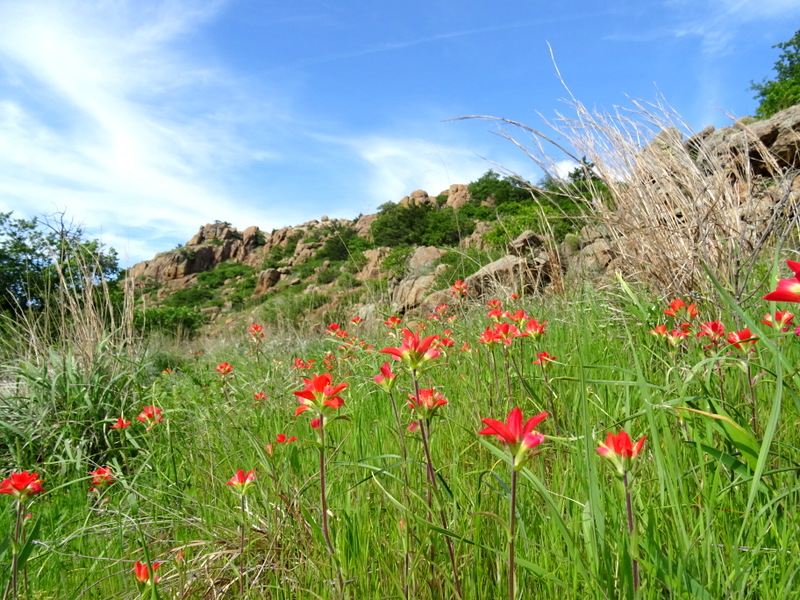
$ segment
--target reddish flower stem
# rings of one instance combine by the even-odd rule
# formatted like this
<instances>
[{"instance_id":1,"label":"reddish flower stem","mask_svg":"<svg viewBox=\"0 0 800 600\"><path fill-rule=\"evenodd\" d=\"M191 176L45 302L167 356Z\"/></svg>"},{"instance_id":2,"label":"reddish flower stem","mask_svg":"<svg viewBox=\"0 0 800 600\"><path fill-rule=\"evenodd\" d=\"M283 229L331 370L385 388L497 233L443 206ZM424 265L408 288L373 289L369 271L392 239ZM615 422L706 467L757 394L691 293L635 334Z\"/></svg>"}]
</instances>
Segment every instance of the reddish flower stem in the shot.
<instances>
[{"instance_id":1,"label":"reddish flower stem","mask_svg":"<svg viewBox=\"0 0 800 600\"><path fill-rule=\"evenodd\" d=\"M628 526L629 540L629 552L631 556L632 565L633 581L634 594L637 593L640 583L639 579L638 562L634 556L633 550L634 530L634 521L632 507L632 502L628 478L628 472L623 473L623 483L625 494L626 510Z\"/></svg>"},{"instance_id":2,"label":"reddish flower stem","mask_svg":"<svg viewBox=\"0 0 800 600\"><path fill-rule=\"evenodd\" d=\"M509 530L510 534L509 543L509 572L508 576L509 596L509 600L514 600L515 596L515 539L516 517L517 481L517 471L512 464L511 478L510 523Z\"/></svg>"},{"instance_id":3,"label":"reddish flower stem","mask_svg":"<svg viewBox=\"0 0 800 600\"><path fill-rule=\"evenodd\" d=\"M240 595L244 597L245 578L244 571L245 536L246 534L246 504L245 495L241 494L241 509L242 517L240 547L239 568L240 588Z\"/></svg>"},{"instance_id":4,"label":"reddish flower stem","mask_svg":"<svg viewBox=\"0 0 800 600\"><path fill-rule=\"evenodd\" d=\"M326 486L325 439L324 435L325 429L324 417L320 417L321 419L319 430L320 452L320 458L319 463L320 467L320 484L321 518L323 536L327 546L328 553L333 556L336 563L340 594L343 598L344 592L344 583L340 567L338 561L335 556L335 551L329 533Z\"/></svg>"},{"instance_id":5,"label":"reddish flower stem","mask_svg":"<svg viewBox=\"0 0 800 600\"><path fill-rule=\"evenodd\" d=\"M434 492L438 495L439 490L432 461L429 444L429 430L430 424L428 419L420 419L420 428L424 451L426 457L428 480L430 486ZM461 586L456 563L452 541L449 536L445 536L446 543L451 564L455 588L458 597L462 598ZM440 507L439 513L441 522L443 529L447 530L447 521L443 507ZM416 372L412 372L415 389L416 397L420 399L420 390ZM433 510L429 496L429 511Z\"/></svg>"},{"instance_id":6,"label":"reddish flower stem","mask_svg":"<svg viewBox=\"0 0 800 600\"><path fill-rule=\"evenodd\" d=\"M400 418L398 409L391 389L389 395L400 439L403 462L403 474L405 486L404 495L407 505L409 502L408 494L410 489L409 485L407 465L408 459L405 437L405 433ZM410 539L411 535L410 528L410 523L405 524L406 545L404 555L404 598L408 600L409 596L409 579L411 558L410 557Z\"/></svg>"}]
</instances>

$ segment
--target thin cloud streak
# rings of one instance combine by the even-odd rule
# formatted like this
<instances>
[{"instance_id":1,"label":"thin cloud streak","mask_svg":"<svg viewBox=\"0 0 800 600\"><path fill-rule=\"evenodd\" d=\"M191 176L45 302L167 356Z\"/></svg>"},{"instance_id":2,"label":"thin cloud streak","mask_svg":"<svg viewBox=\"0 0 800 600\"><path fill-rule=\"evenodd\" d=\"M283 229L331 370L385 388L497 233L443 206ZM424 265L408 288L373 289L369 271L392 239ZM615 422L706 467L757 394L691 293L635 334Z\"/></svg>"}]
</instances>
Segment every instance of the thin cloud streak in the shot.
<instances>
[{"instance_id":1,"label":"thin cloud streak","mask_svg":"<svg viewBox=\"0 0 800 600\"><path fill-rule=\"evenodd\" d=\"M238 121L216 105L195 107L193 115L188 99L199 86L226 85L224 75L211 68L196 66L176 52L177 39L213 16L222 3L204 5L203 10L177 2L158 4L151 15L144 10L123 20L118 14L136 12L137 6L101 3L93 5L49 4L45 9L14 2L0 7L0 58L12 84L7 88L11 99L0 101L0 208L31 216L81 206L87 229L118 221L134 226L174 231L188 216L205 221L235 211L234 204L219 183L204 174L229 165L275 158L270 152L248 148L236 130ZM156 109L161 100L171 101L170 111ZM43 107L39 99L42 93L51 100Z\"/></svg>"}]
</instances>

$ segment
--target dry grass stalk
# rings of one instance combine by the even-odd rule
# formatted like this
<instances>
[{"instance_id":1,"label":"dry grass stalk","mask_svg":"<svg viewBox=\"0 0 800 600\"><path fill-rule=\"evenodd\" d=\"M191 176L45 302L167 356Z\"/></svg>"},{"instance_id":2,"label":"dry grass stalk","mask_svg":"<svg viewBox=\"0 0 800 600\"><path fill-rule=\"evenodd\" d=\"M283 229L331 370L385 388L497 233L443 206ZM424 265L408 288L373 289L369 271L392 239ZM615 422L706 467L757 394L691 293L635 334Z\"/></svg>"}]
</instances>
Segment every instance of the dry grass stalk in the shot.
<instances>
[{"instance_id":1,"label":"dry grass stalk","mask_svg":"<svg viewBox=\"0 0 800 600\"><path fill-rule=\"evenodd\" d=\"M558 174L556 162L545 150L552 147L579 166L587 162L608 187L608 197L598 192L586 209L589 220L601 225L612 244L615 258L609 267L650 285L666 295L710 291L704 263L739 297L743 294L761 250L768 242L783 240L796 225L792 206L791 183L794 173L783 172L756 136L741 136L744 142L720 155L705 145L684 143L690 131L673 110L664 105L634 101L631 108L618 108L611 114L592 111L574 99L569 104L574 114L570 117L560 114L546 124L555 132L548 135L520 123L495 117L465 117L491 119L522 130L534 143L524 143L501 129L501 133L519 147L548 174ZM775 175L770 181L753 173L750 156L766 157L766 168ZM747 130L747 126L739 123L734 126Z\"/></svg>"}]
</instances>

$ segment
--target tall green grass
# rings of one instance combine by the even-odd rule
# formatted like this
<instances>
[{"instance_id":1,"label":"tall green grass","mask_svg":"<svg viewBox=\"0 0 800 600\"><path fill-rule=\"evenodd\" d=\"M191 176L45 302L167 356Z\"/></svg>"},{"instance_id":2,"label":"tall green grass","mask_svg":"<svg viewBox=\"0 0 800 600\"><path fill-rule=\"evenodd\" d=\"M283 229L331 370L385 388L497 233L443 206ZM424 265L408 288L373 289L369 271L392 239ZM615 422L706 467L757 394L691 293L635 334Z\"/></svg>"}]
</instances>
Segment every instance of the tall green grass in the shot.
<instances>
[{"instance_id":1,"label":"tall green grass","mask_svg":"<svg viewBox=\"0 0 800 600\"><path fill-rule=\"evenodd\" d=\"M427 321L426 335L452 328L454 344L423 376L422 386L438 388L449 400L432 426L431 447L440 487L432 502L444 508L448 527L427 518L425 461L418 433L406 433L408 461L404 461L389 397L371 380L386 357L377 350L400 343L380 325L349 330L373 347L340 347L341 339L324 335L312 340L269 338L260 359L249 352L246 327L233 342L176 362L171 373L155 373L145 358L123 362L101 352L112 363L125 366L122 372L95 370L89 379L68 379L77 370L57 359L30 371L17 364L15 422L47 423L47 427L16 427L24 437L2 451L7 467L40 471L47 491L35 498L32 510L41 520L36 548L27 561L28 598L137 598L132 562L160 561L160 598L238 598L240 575L245 576L247 598L405 598L448 598L456 597L445 537L453 542L464 598L504 598L507 593L508 466L496 444L477 435L483 416L503 420L514 405L527 414L552 411L539 428L549 438L519 477L516 559L517 597L632 598L631 555L638 559L642 583L637 598L789 598L796 594L800 554L797 508L800 497L798 431L797 338L759 325L767 304L743 312L733 301L700 305L700 320L723 319L729 330L748 325L761 337L750 356L724 345L706 352L696 337L675 349L648 331L666 320L663 305L622 286L612 296L586 288L565 300L503 299L508 310L525 309L531 317L548 320L547 333L537 340L518 338L506 353L476 343L488 323L483 306L461 307L454 323ZM348 381L342 419L327 427L329 519L335 554L329 554L320 528L318 454L307 420L293 417L302 376L322 371L325 352L333 351L333 382ZM617 479L595 450L600 440L621 429L648 437L631 486L638 533L634 545L627 543L624 498ZM255 469L257 481L246 499L246 550L240 557L242 512L239 499L225 484L238 469ZM90 469L110 464L117 480L101 494L88 494ZM399 379L395 393L405 425L413 418L404 401L412 380L394 363ZM164 421L148 431L133 417L150 403L164 409ZM532 359L543 349L558 357L549 370L549 388ZM214 366L224 360L234 366L226 401ZM80 411L69 403L52 413L50 404L70 400L64 389L80 393ZM135 422L123 432L108 430L119 411ZM291 369L292 357L316 360L312 371ZM10 531L11 508L0 513L0 531ZM275 441L280 432L300 439L287 445ZM751 399L755 399L756 429L751 425ZM339 568L346 583L343 595L338 589ZM406 581L404 565L406 552L411 563ZM33 419L45 412L52 420Z\"/></svg>"}]
</instances>

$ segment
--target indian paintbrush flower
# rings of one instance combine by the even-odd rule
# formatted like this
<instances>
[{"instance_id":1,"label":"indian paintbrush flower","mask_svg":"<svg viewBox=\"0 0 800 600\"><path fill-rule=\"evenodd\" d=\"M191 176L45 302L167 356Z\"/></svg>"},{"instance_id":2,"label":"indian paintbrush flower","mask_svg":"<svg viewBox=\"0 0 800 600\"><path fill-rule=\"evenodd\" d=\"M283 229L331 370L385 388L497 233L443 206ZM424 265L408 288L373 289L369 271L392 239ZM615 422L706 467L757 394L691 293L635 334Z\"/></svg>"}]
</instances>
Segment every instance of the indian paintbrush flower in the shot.
<instances>
[{"instance_id":1,"label":"indian paintbrush flower","mask_svg":"<svg viewBox=\"0 0 800 600\"><path fill-rule=\"evenodd\" d=\"M763 299L771 301L800 302L800 263L791 260L787 260L787 265L794 273L795 277L791 279L780 279L775 290L764 296Z\"/></svg>"},{"instance_id":2,"label":"indian paintbrush flower","mask_svg":"<svg viewBox=\"0 0 800 600\"><path fill-rule=\"evenodd\" d=\"M736 332L729 332L727 339L728 343L741 350L747 350L746 346L749 345L752 350L754 345L758 341L758 337L752 334L748 328L746 328Z\"/></svg>"},{"instance_id":3,"label":"indian paintbrush flower","mask_svg":"<svg viewBox=\"0 0 800 600\"><path fill-rule=\"evenodd\" d=\"M224 377L232 375L233 371L233 366L226 362L224 362L217 365L215 369L220 375Z\"/></svg>"},{"instance_id":4,"label":"indian paintbrush flower","mask_svg":"<svg viewBox=\"0 0 800 600\"><path fill-rule=\"evenodd\" d=\"M241 495L245 495L247 493L255 479L255 471L251 470L246 473L241 469L238 469L236 473L226 484L232 487L233 491Z\"/></svg>"},{"instance_id":5,"label":"indian paintbrush flower","mask_svg":"<svg viewBox=\"0 0 800 600\"><path fill-rule=\"evenodd\" d=\"M127 428L131 423L131 421L126 420L121 417L118 417L115 423L110 425L109 428L122 430Z\"/></svg>"},{"instance_id":6,"label":"indian paintbrush flower","mask_svg":"<svg viewBox=\"0 0 800 600\"><path fill-rule=\"evenodd\" d=\"M639 455L647 437L643 435L636 443L632 443L628 433L624 431L621 431L615 435L609 432L604 443L601 442L597 449L598 454L611 461L620 476L630 472L634 459Z\"/></svg>"},{"instance_id":7,"label":"indian paintbrush flower","mask_svg":"<svg viewBox=\"0 0 800 600\"><path fill-rule=\"evenodd\" d=\"M766 325L774 328L783 332L787 332L791 329L795 315L788 311L775 310L774 316L771 314L767 314L761 322Z\"/></svg>"},{"instance_id":8,"label":"indian paintbrush flower","mask_svg":"<svg viewBox=\"0 0 800 600\"><path fill-rule=\"evenodd\" d=\"M136 561L134 565L134 575L137 581L140 586L150 584L150 572L147 564ZM155 572L161 564L160 562L152 563L153 577L153 582L158 584L159 578L155 573Z\"/></svg>"},{"instance_id":9,"label":"indian paintbrush flower","mask_svg":"<svg viewBox=\"0 0 800 600\"><path fill-rule=\"evenodd\" d=\"M346 383L342 383L335 386L332 383L332 377L330 373L324 373L319 375L315 374L312 378L303 380L306 385L303 390L293 392L297 397L300 404L296 409L295 416L299 415L305 411L311 409L317 417L321 417L331 410L337 409L343 405L344 401L338 394L349 385Z\"/></svg>"},{"instance_id":10,"label":"indian paintbrush flower","mask_svg":"<svg viewBox=\"0 0 800 600\"><path fill-rule=\"evenodd\" d=\"M419 389L419 397L409 393L409 400L408 407L413 410L422 417L426 419L432 418L440 406L446 405L449 401L440 393L432 389Z\"/></svg>"},{"instance_id":11,"label":"indian paintbrush flower","mask_svg":"<svg viewBox=\"0 0 800 600\"><path fill-rule=\"evenodd\" d=\"M161 423L163 419L162 414L163 410L153 405L148 406L142 406L142 412L135 419L143 423L147 426L146 429L149 430L156 424Z\"/></svg>"},{"instance_id":12,"label":"indian paintbrush flower","mask_svg":"<svg viewBox=\"0 0 800 600\"><path fill-rule=\"evenodd\" d=\"M439 336L431 335L423 338L407 329L403 329L401 332L403 336L403 343L398 347L386 347L379 352L392 355L395 360L399 360L403 362L413 371L421 371L427 366L429 362L437 358L441 355L441 351L433 345Z\"/></svg>"},{"instance_id":13,"label":"indian paintbrush flower","mask_svg":"<svg viewBox=\"0 0 800 600\"><path fill-rule=\"evenodd\" d=\"M380 368L380 374L375 376L373 380L387 392L391 392L396 382L396 378L397 374L392 372L389 364L387 360Z\"/></svg>"},{"instance_id":14,"label":"indian paintbrush flower","mask_svg":"<svg viewBox=\"0 0 800 600\"><path fill-rule=\"evenodd\" d=\"M40 493L44 491L39 476L37 472L30 473L26 470L21 472L12 472L9 478L3 480L0 484L0 494L8 494L13 496L18 500L23 500L31 495Z\"/></svg>"},{"instance_id":15,"label":"indian paintbrush flower","mask_svg":"<svg viewBox=\"0 0 800 600\"><path fill-rule=\"evenodd\" d=\"M535 427L549 415L546 411L531 417L523 423L522 411L518 406L510 411L506 423L490 418L481 419L485 426L479 433L483 435L495 435L510 450L512 457L512 465L515 470L521 469L531 456L531 450L542 443L544 439L543 435L535 431Z\"/></svg>"}]
</instances>

